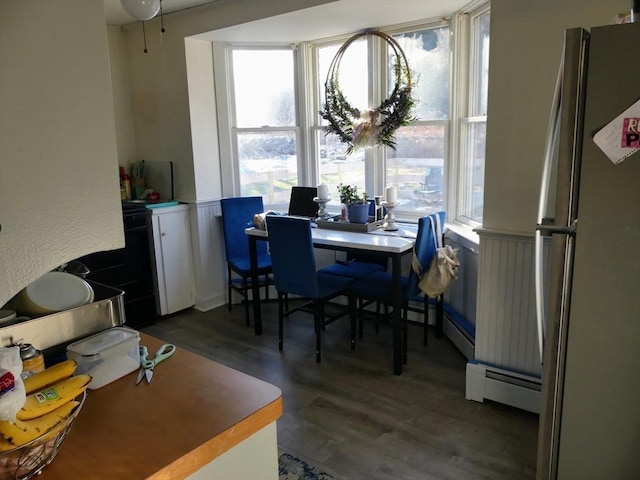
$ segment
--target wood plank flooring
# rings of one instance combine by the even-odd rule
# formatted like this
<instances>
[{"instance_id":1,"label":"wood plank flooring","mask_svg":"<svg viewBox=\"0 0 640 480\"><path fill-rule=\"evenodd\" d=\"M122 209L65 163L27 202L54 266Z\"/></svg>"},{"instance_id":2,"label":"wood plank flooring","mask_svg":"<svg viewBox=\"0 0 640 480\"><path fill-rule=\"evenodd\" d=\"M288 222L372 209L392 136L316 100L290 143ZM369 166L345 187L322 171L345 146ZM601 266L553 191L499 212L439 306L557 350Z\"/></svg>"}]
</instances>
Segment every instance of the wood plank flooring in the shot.
<instances>
[{"instance_id":1,"label":"wood plank flooring","mask_svg":"<svg viewBox=\"0 0 640 480\"><path fill-rule=\"evenodd\" d=\"M284 351L279 353L277 342L277 303L271 303L263 308L263 334L255 337L252 327L246 327L242 306L235 304L231 313L224 306L205 313L191 309L160 319L156 324L142 329L147 333L278 386L283 392L284 414L278 421L278 441L280 450L297 456L340 479L363 480L439 479L462 480L489 479L493 480L534 479L538 420L537 415L492 402L478 403L464 399L465 371L466 360L448 339L436 339L431 330L428 347L423 347L421 326L409 326L409 360L401 376L391 375L391 328L384 323L376 335L372 322L366 323L364 338L358 341L355 352L349 349L348 319L343 319L329 325L324 333L322 364L315 364L313 323L310 315L302 312L292 315L285 323Z\"/></svg>"}]
</instances>

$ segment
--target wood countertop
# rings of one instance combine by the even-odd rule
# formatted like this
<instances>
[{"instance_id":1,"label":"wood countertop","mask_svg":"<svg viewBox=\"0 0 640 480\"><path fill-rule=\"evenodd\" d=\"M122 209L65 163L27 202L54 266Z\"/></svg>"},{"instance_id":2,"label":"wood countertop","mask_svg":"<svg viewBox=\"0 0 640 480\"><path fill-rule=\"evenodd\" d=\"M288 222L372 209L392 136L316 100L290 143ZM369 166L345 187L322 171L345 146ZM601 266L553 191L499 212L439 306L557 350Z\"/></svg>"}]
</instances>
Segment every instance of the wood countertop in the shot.
<instances>
[{"instance_id":1,"label":"wood countertop","mask_svg":"<svg viewBox=\"0 0 640 480\"><path fill-rule=\"evenodd\" d=\"M57 456L38 478L42 480L67 479L176 479L188 476L278 418L282 415L282 393L277 387L182 349L178 349L174 355L157 366L152 383L135 385L137 371L97 390L88 390L86 401ZM154 355L162 342L151 336L140 333L140 345L148 346L150 357Z\"/></svg>"}]
</instances>

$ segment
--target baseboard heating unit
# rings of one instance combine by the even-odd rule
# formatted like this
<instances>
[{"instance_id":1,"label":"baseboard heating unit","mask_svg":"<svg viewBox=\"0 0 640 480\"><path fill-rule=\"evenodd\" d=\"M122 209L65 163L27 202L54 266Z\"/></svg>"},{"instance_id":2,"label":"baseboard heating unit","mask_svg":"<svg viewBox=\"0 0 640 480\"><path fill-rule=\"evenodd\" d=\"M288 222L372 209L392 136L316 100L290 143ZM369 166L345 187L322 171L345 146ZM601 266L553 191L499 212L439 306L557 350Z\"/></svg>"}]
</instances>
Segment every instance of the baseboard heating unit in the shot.
<instances>
[{"instance_id":1,"label":"baseboard heating unit","mask_svg":"<svg viewBox=\"0 0 640 480\"><path fill-rule=\"evenodd\" d=\"M482 402L486 399L494 401L539 414L541 406L541 395L542 379L484 364L474 361L468 361L466 368L466 399Z\"/></svg>"}]
</instances>

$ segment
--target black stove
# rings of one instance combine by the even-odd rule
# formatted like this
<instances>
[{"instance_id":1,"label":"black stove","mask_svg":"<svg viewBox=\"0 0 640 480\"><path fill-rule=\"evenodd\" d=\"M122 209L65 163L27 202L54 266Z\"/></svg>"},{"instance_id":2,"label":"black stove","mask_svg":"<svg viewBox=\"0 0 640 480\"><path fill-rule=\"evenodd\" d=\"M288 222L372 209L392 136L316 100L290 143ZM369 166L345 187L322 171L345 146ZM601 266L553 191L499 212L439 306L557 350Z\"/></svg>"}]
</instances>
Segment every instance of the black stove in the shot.
<instances>
[{"instance_id":1,"label":"black stove","mask_svg":"<svg viewBox=\"0 0 640 480\"><path fill-rule=\"evenodd\" d=\"M154 323L157 318L156 306L150 248L149 235L145 204L133 202L122 202L125 243L125 247L121 249L94 253L77 259L89 269L86 278L99 283L117 288L124 291L124 305L127 327L138 328Z\"/></svg>"}]
</instances>

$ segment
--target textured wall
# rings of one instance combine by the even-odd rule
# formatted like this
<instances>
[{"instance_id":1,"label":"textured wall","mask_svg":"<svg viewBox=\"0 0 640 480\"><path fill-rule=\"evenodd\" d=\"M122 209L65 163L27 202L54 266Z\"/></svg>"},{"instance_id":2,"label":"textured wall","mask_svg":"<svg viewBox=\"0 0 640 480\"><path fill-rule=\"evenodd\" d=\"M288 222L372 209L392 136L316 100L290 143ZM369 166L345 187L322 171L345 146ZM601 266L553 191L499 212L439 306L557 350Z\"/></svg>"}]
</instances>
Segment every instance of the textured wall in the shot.
<instances>
[{"instance_id":1,"label":"textured wall","mask_svg":"<svg viewBox=\"0 0 640 480\"><path fill-rule=\"evenodd\" d=\"M114 118L103 1L82 2L61 0L55 2L3 0L0 4L0 223L0 307L21 289L58 265L94 251L116 248L124 245L120 206Z\"/></svg>"}]
</instances>

